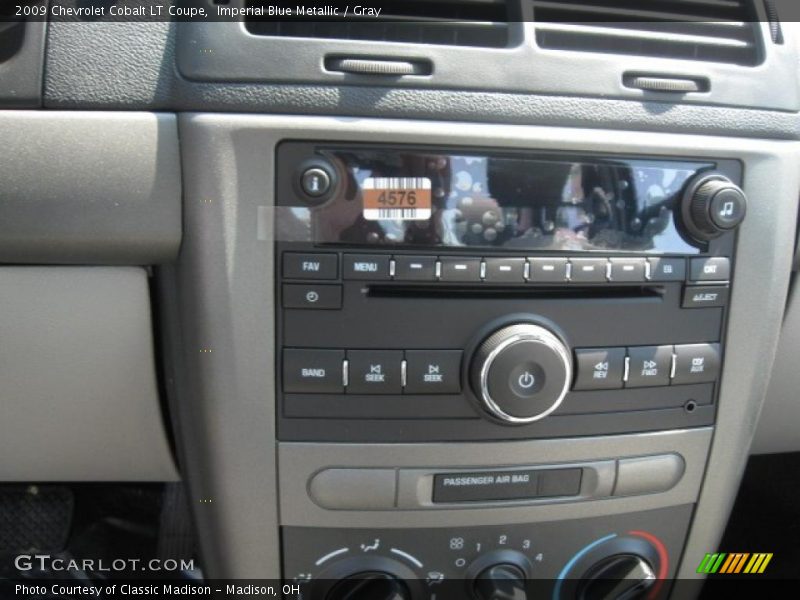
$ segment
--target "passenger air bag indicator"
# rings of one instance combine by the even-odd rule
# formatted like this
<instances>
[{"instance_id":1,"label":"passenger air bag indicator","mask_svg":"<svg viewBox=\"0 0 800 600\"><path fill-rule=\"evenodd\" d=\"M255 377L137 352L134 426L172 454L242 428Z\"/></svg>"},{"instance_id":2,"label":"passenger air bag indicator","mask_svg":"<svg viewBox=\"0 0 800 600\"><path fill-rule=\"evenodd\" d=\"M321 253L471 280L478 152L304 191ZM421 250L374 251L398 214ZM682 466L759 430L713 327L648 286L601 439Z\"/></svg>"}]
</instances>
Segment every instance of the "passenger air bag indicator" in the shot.
<instances>
[{"instance_id":1,"label":"passenger air bag indicator","mask_svg":"<svg viewBox=\"0 0 800 600\"><path fill-rule=\"evenodd\" d=\"M364 180L362 187L363 213L364 218L371 221L386 220L406 221L411 220L427 220L431 218L432 212L431 179L424 177L371 177Z\"/></svg>"}]
</instances>

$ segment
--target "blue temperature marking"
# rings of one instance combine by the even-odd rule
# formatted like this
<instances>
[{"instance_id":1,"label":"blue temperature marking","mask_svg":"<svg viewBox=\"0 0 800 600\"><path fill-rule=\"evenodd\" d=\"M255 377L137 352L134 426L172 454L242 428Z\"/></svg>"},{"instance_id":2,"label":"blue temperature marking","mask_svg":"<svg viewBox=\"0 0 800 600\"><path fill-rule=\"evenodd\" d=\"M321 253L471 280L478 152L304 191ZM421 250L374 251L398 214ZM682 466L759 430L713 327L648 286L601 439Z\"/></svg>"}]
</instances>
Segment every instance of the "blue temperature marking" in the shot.
<instances>
[{"instance_id":1,"label":"blue temperature marking","mask_svg":"<svg viewBox=\"0 0 800 600\"><path fill-rule=\"evenodd\" d=\"M564 567L558 576L553 594L553 600L559 600L561 591L563 580L575 564L585 555L595 547L618 536L616 534L612 534L594 541L585 547L572 557L568 563Z\"/></svg>"}]
</instances>

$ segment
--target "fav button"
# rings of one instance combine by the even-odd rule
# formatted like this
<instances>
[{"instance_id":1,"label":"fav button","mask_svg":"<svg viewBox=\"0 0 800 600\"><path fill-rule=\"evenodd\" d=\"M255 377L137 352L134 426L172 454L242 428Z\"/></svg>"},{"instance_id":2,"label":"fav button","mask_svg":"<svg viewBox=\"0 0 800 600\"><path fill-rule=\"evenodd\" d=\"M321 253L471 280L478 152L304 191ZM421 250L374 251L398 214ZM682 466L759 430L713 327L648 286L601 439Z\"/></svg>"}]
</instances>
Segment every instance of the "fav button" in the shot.
<instances>
[{"instance_id":1,"label":"fav button","mask_svg":"<svg viewBox=\"0 0 800 600\"><path fill-rule=\"evenodd\" d=\"M676 345L674 349L675 355L675 374L671 381L674 385L712 382L716 380L720 370L720 348L718 343L708 344Z\"/></svg>"},{"instance_id":2,"label":"fav button","mask_svg":"<svg viewBox=\"0 0 800 600\"><path fill-rule=\"evenodd\" d=\"M336 279L338 275L338 255L334 254L314 254L290 252L283 253L283 277L293 279L312 279L317 280Z\"/></svg>"},{"instance_id":3,"label":"fav button","mask_svg":"<svg viewBox=\"0 0 800 600\"><path fill-rule=\"evenodd\" d=\"M673 347L667 345L663 346L628 347L629 366L626 387L638 387L665 386L669 384Z\"/></svg>"},{"instance_id":4,"label":"fav button","mask_svg":"<svg viewBox=\"0 0 800 600\"><path fill-rule=\"evenodd\" d=\"M353 350L347 352L348 368L347 394L400 394L402 390L401 373L401 365L403 358L403 351L383 350Z\"/></svg>"},{"instance_id":5,"label":"fav button","mask_svg":"<svg viewBox=\"0 0 800 600\"><path fill-rule=\"evenodd\" d=\"M575 350L577 362L577 375L573 389L578 390L611 389L622 388L625 357L626 352L625 348L589 348Z\"/></svg>"},{"instance_id":6,"label":"fav button","mask_svg":"<svg viewBox=\"0 0 800 600\"><path fill-rule=\"evenodd\" d=\"M406 394L442 394L457 393L461 392L460 377L460 370L462 354L462 350L410 350L405 353L407 365L407 381L405 389Z\"/></svg>"},{"instance_id":7,"label":"fav button","mask_svg":"<svg viewBox=\"0 0 800 600\"><path fill-rule=\"evenodd\" d=\"M389 271L390 257L387 255L367 255L345 254L344 259L343 273L345 279L356 280L386 280L390 279L390 269Z\"/></svg>"}]
</instances>

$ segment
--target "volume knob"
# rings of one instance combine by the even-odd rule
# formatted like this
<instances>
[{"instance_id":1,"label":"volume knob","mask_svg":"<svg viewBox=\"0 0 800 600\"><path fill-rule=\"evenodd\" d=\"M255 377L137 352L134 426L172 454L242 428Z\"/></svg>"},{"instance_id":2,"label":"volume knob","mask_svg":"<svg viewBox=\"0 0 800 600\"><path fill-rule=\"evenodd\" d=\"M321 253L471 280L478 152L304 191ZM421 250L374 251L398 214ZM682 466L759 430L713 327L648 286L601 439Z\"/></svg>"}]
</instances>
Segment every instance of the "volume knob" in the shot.
<instances>
[{"instance_id":1,"label":"volume knob","mask_svg":"<svg viewBox=\"0 0 800 600\"><path fill-rule=\"evenodd\" d=\"M481 401L482 408L492 419L511 424L525 424L541 419L552 412L559 406L567 392L572 378L572 369L570 353L563 341L550 330L532 323L519 323L502 328L489 335L475 352L471 367L471 381L474 392Z\"/></svg>"},{"instance_id":2,"label":"volume knob","mask_svg":"<svg viewBox=\"0 0 800 600\"><path fill-rule=\"evenodd\" d=\"M745 218L747 200L744 192L727 178L719 174L705 175L690 185L684 198L682 210L683 218L686 228L693 237L701 241L708 241L736 228Z\"/></svg>"}]
</instances>

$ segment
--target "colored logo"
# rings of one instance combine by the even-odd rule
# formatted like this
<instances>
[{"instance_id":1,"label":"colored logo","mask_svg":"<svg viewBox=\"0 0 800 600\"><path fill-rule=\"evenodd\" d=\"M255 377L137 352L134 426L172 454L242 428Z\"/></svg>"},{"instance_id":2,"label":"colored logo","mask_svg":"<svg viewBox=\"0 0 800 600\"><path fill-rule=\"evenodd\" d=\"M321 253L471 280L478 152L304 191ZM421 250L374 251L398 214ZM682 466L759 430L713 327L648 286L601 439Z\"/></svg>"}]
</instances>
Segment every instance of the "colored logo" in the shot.
<instances>
[{"instance_id":1,"label":"colored logo","mask_svg":"<svg viewBox=\"0 0 800 600\"><path fill-rule=\"evenodd\" d=\"M763 574L773 555L772 553L717 553L713 554L706 554L697 569L696 573L715 574Z\"/></svg>"}]
</instances>

